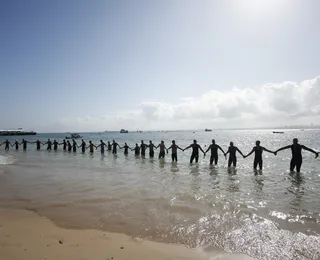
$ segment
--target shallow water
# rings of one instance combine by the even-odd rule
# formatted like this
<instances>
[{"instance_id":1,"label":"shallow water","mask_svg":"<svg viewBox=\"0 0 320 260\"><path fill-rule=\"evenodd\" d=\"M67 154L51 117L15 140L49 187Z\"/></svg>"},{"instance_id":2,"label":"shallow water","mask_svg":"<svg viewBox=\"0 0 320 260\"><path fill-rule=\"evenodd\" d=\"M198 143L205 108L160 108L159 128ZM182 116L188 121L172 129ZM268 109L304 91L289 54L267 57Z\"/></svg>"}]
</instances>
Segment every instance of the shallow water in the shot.
<instances>
[{"instance_id":1,"label":"shallow water","mask_svg":"<svg viewBox=\"0 0 320 260\"><path fill-rule=\"evenodd\" d=\"M188 161L191 151L178 152L179 163L171 163L170 153L164 160L135 157L132 153L125 157L120 150L116 156L107 152L103 158L97 150L94 155L63 152L47 152L44 146L41 151L35 151L35 146L29 143L27 152L11 150L5 153L4 146L0 146L0 207L19 208L34 210L56 222L59 226L78 228L93 228L115 231L160 241L182 243L192 247L214 248L218 247L228 251L241 252L260 259L320 259L320 182L319 159L315 159L313 154L304 151L303 156L302 174L289 173L288 169L291 156L289 150L279 152L277 156L264 152L264 170L256 172L252 170L253 155L245 160L239 155L237 169L228 169L223 154L219 154L219 164L215 167L209 166L209 153L204 159L201 155L198 165L190 165ZM195 137L201 146L209 145L213 137L225 151L232 140L245 155L251 150L256 140L261 140L261 145L271 150L275 150L285 145L291 144L294 137L298 137L301 143L313 149L320 149L319 130L307 130L303 131L289 130L282 134L273 134L268 130L241 131L185 132L118 133L84 134L84 138L98 144L100 139L109 140L116 139L121 145L126 141L131 147L142 139L146 142L151 139L156 145L163 139L168 147L173 138L183 148L190 144ZM37 139L44 141L48 138L62 140L63 134L43 134L25 138L31 141Z\"/></svg>"}]
</instances>

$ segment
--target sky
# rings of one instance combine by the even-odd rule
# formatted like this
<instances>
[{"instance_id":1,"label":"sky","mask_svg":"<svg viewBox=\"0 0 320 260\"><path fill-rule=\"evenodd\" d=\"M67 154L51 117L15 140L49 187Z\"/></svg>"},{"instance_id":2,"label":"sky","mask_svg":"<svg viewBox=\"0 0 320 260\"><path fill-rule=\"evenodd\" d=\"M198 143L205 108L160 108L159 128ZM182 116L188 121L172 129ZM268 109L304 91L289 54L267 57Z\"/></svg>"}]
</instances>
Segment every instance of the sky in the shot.
<instances>
[{"instance_id":1,"label":"sky","mask_svg":"<svg viewBox=\"0 0 320 260\"><path fill-rule=\"evenodd\" d=\"M141 130L182 130L186 129L272 127L281 125L320 124L320 15L320 0L157 0L57 0L53 1L31 0L0 0L0 130L19 127L40 132L88 132L127 129L132 131Z\"/></svg>"}]
</instances>

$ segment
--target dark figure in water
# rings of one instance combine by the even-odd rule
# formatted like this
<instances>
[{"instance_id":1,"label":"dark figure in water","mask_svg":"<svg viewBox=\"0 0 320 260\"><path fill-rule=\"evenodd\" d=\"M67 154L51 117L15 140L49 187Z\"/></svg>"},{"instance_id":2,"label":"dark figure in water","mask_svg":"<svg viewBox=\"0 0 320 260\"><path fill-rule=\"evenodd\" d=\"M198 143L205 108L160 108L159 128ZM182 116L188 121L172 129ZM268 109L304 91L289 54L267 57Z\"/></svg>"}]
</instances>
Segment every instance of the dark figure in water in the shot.
<instances>
[{"instance_id":1,"label":"dark figure in water","mask_svg":"<svg viewBox=\"0 0 320 260\"><path fill-rule=\"evenodd\" d=\"M15 149L18 150L19 149L19 145L20 145L18 141L16 139L15 141L12 145L12 147L15 146Z\"/></svg>"},{"instance_id":2,"label":"dark figure in water","mask_svg":"<svg viewBox=\"0 0 320 260\"><path fill-rule=\"evenodd\" d=\"M218 149L222 151L225 157L225 152L223 150L220 146L216 144L214 139L212 139L212 144L210 144L208 148L205 152L205 154L210 150L211 150L210 163L210 165L212 165L214 160L215 164L216 166L218 162Z\"/></svg>"},{"instance_id":3,"label":"dark figure in water","mask_svg":"<svg viewBox=\"0 0 320 260\"><path fill-rule=\"evenodd\" d=\"M163 139L160 144L156 147L157 148L155 149L160 148L159 156L159 160L161 158L165 158L165 153L166 149Z\"/></svg>"},{"instance_id":4,"label":"dark figure in water","mask_svg":"<svg viewBox=\"0 0 320 260\"><path fill-rule=\"evenodd\" d=\"M126 142L125 145L119 149L124 149L124 155L128 155L128 150L129 148L132 152L132 150L127 144Z\"/></svg>"},{"instance_id":5,"label":"dark figure in water","mask_svg":"<svg viewBox=\"0 0 320 260\"><path fill-rule=\"evenodd\" d=\"M152 158L154 157L154 147L156 150L156 147L152 142L150 139L148 147L149 149L149 157Z\"/></svg>"},{"instance_id":6,"label":"dark figure in water","mask_svg":"<svg viewBox=\"0 0 320 260\"><path fill-rule=\"evenodd\" d=\"M293 144L281 148L276 151L275 152L275 156L279 151L287 149L291 149L292 153L292 158L290 164L290 171L294 171L295 166L298 173L300 172L300 170L302 163L302 149L306 150L315 154L316 155L315 158L317 158L319 153L305 146L298 143L298 139L296 138L293 139Z\"/></svg>"},{"instance_id":7,"label":"dark figure in water","mask_svg":"<svg viewBox=\"0 0 320 260\"><path fill-rule=\"evenodd\" d=\"M107 143L108 152L109 151L113 150L112 149L112 146L109 140Z\"/></svg>"},{"instance_id":8,"label":"dark figure in water","mask_svg":"<svg viewBox=\"0 0 320 260\"><path fill-rule=\"evenodd\" d=\"M50 139L47 139L49 140L45 143L43 144L46 145L47 143L47 150L49 151L50 150L51 152L52 148L52 143Z\"/></svg>"},{"instance_id":9,"label":"dark figure in water","mask_svg":"<svg viewBox=\"0 0 320 260\"><path fill-rule=\"evenodd\" d=\"M53 147L54 151L57 151L59 143L55 140L57 139L54 139L53 143Z\"/></svg>"},{"instance_id":10,"label":"dark figure in water","mask_svg":"<svg viewBox=\"0 0 320 260\"><path fill-rule=\"evenodd\" d=\"M114 141L116 140L113 140L112 145L112 152L113 154L117 154L117 145L120 149L121 148L119 144L116 142Z\"/></svg>"},{"instance_id":11,"label":"dark figure in water","mask_svg":"<svg viewBox=\"0 0 320 260\"><path fill-rule=\"evenodd\" d=\"M71 152L72 148L72 146L69 140L68 139L67 144L68 152Z\"/></svg>"},{"instance_id":12,"label":"dark figure in water","mask_svg":"<svg viewBox=\"0 0 320 260\"><path fill-rule=\"evenodd\" d=\"M37 139L37 141L31 143L35 143L36 144L36 148L38 151L39 149L40 151L41 145L42 144L39 139Z\"/></svg>"},{"instance_id":13,"label":"dark figure in water","mask_svg":"<svg viewBox=\"0 0 320 260\"><path fill-rule=\"evenodd\" d=\"M171 149L172 149L172 155L171 155L173 163L175 160L177 163L177 151L179 148L182 152L184 150L177 145L176 144L174 139L172 142L172 144L167 150L167 152L168 154L168 150Z\"/></svg>"},{"instance_id":14,"label":"dark figure in water","mask_svg":"<svg viewBox=\"0 0 320 260\"><path fill-rule=\"evenodd\" d=\"M23 150L27 150L27 143L31 143L29 142L24 139L23 138L21 143L23 146Z\"/></svg>"},{"instance_id":15,"label":"dark figure in water","mask_svg":"<svg viewBox=\"0 0 320 260\"><path fill-rule=\"evenodd\" d=\"M94 150L94 147L97 148L92 142L90 139L89 144L90 145L86 148L89 148L90 153L93 154Z\"/></svg>"},{"instance_id":16,"label":"dark figure in water","mask_svg":"<svg viewBox=\"0 0 320 260\"><path fill-rule=\"evenodd\" d=\"M8 138L6 141L1 144L0 143L0 147L1 145L5 144L5 150L9 150L9 145L11 145L11 144L8 140Z\"/></svg>"},{"instance_id":17,"label":"dark figure in water","mask_svg":"<svg viewBox=\"0 0 320 260\"><path fill-rule=\"evenodd\" d=\"M193 144L192 144L187 147L183 149L183 151L188 149L191 148L192 148L192 153L190 159L190 164L192 164L194 159L195 159L195 162L198 163L199 155L199 148L204 154L204 152L200 145L199 144L198 145L196 140L193 140Z\"/></svg>"},{"instance_id":18,"label":"dark figure in water","mask_svg":"<svg viewBox=\"0 0 320 260\"><path fill-rule=\"evenodd\" d=\"M140 151L141 149L141 156L145 157L145 152L148 147L148 145L144 144L144 142L145 141L141 140Z\"/></svg>"},{"instance_id":19,"label":"dark figure in water","mask_svg":"<svg viewBox=\"0 0 320 260\"><path fill-rule=\"evenodd\" d=\"M101 154L104 154L105 148L106 146L107 148L107 144L104 143L103 140L100 140L100 143L97 147L96 145L96 149L100 147L101 147L100 150L101 150Z\"/></svg>"},{"instance_id":20,"label":"dark figure in water","mask_svg":"<svg viewBox=\"0 0 320 260\"><path fill-rule=\"evenodd\" d=\"M134 149L135 152L135 156L139 156L140 154L140 148L138 144L136 142L136 145Z\"/></svg>"},{"instance_id":21,"label":"dark figure in water","mask_svg":"<svg viewBox=\"0 0 320 260\"><path fill-rule=\"evenodd\" d=\"M73 141L72 146L73 152L76 152L77 150L77 144L75 140L73 138L72 143Z\"/></svg>"},{"instance_id":22,"label":"dark figure in water","mask_svg":"<svg viewBox=\"0 0 320 260\"><path fill-rule=\"evenodd\" d=\"M229 146L228 150L225 155L228 155L226 154L230 153L228 163L228 167L229 167L233 164L234 167L236 167L237 161L236 153L237 151L245 158L242 152L235 146L234 146L233 142L230 142L230 146Z\"/></svg>"},{"instance_id":23,"label":"dark figure in water","mask_svg":"<svg viewBox=\"0 0 320 260\"><path fill-rule=\"evenodd\" d=\"M275 154L275 152L273 152L261 146L260 145L260 141L256 141L256 146L254 147L253 148L250 153L243 157L245 158L249 156L254 152L255 154L253 168L254 166L254 170L258 169L257 168L258 165L259 167L259 169L262 170L263 166L262 154L263 152L264 151Z\"/></svg>"},{"instance_id":24,"label":"dark figure in water","mask_svg":"<svg viewBox=\"0 0 320 260\"><path fill-rule=\"evenodd\" d=\"M63 150L66 151L67 147L67 143L65 139L64 139L62 143L58 145L63 145Z\"/></svg>"},{"instance_id":25,"label":"dark figure in water","mask_svg":"<svg viewBox=\"0 0 320 260\"><path fill-rule=\"evenodd\" d=\"M86 147L86 143L82 138L82 142L80 146L79 145L79 149L81 147L82 154L83 153L85 153Z\"/></svg>"}]
</instances>

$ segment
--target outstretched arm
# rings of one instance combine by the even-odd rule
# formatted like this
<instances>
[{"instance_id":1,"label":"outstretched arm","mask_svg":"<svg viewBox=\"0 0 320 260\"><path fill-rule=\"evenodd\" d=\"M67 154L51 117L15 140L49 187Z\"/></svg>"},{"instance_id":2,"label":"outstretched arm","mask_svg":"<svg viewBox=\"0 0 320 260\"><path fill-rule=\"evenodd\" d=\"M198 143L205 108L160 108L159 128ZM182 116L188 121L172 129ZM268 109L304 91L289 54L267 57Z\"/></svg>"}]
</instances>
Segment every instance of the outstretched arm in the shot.
<instances>
[{"instance_id":1,"label":"outstretched arm","mask_svg":"<svg viewBox=\"0 0 320 260\"><path fill-rule=\"evenodd\" d=\"M255 148L253 148L250 153L248 153L245 157L245 158L248 157L254 152Z\"/></svg>"},{"instance_id":2,"label":"outstretched arm","mask_svg":"<svg viewBox=\"0 0 320 260\"><path fill-rule=\"evenodd\" d=\"M275 154L280 151L291 148L291 145L290 145L283 147L278 149L278 150L275 151Z\"/></svg>"},{"instance_id":3,"label":"outstretched arm","mask_svg":"<svg viewBox=\"0 0 320 260\"><path fill-rule=\"evenodd\" d=\"M225 153L222 148L218 145L218 147L217 145L218 149L220 149L223 153L225 156Z\"/></svg>"},{"instance_id":4,"label":"outstretched arm","mask_svg":"<svg viewBox=\"0 0 320 260\"><path fill-rule=\"evenodd\" d=\"M212 145L209 145L208 149L204 152L206 153L211 149ZM221 149L221 148L220 147L220 149Z\"/></svg>"},{"instance_id":5,"label":"outstretched arm","mask_svg":"<svg viewBox=\"0 0 320 260\"><path fill-rule=\"evenodd\" d=\"M183 151L188 149L192 147L192 145L191 145L187 146L187 147L183 149Z\"/></svg>"},{"instance_id":6,"label":"outstretched arm","mask_svg":"<svg viewBox=\"0 0 320 260\"><path fill-rule=\"evenodd\" d=\"M180 149L182 151L184 150L178 146L177 145L177 149Z\"/></svg>"},{"instance_id":7,"label":"outstretched arm","mask_svg":"<svg viewBox=\"0 0 320 260\"><path fill-rule=\"evenodd\" d=\"M235 149L244 157L245 157L241 151L237 148Z\"/></svg>"},{"instance_id":8,"label":"outstretched arm","mask_svg":"<svg viewBox=\"0 0 320 260\"><path fill-rule=\"evenodd\" d=\"M205 154L204 150L202 149L200 145L199 144L199 149Z\"/></svg>"},{"instance_id":9,"label":"outstretched arm","mask_svg":"<svg viewBox=\"0 0 320 260\"><path fill-rule=\"evenodd\" d=\"M273 151L266 149L268 148L263 147L262 149L267 152L271 153L275 153Z\"/></svg>"},{"instance_id":10,"label":"outstretched arm","mask_svg":"<svg viewBox=\"0 0 320 260\"><path fill-rule=\"evenodd\" d=\"M318 152L315 152L314 150L303 145L301 147L305 150L306 150L315 154L317 159L318 156Z\"/></svg>"}]
</instances>

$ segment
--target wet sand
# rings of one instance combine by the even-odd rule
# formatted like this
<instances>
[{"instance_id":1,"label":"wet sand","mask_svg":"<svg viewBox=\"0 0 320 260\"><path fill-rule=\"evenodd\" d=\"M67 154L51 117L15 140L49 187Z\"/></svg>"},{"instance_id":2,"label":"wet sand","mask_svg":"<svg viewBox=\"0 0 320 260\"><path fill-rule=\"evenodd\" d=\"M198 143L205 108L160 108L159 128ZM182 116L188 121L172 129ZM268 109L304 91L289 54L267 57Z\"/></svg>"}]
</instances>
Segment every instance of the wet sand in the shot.
<instances>
[{"instance_id":1,"label":"wet sand","mask_svg":"<svg viewBox=\"0 0 320 260\"><path fill-rule=\"evenodd\" d=\"M245 260L253 259L247 256L238 254L231 254L220 251L204 251L200 249L190 249L180 245L173 245L148 241L137 238L130 237L122 234L110 233L97 230L76 230L59 228L46 218L41 217L35 213L27 211L7 210L0 210L0 251L1 259L10 260L30 259L34 260L53 259L68 260L72 259L91 260L97 259L106 260L145 259L152 259L156 260L165 259L167 260L172 259L196 259L200 260L211 259L232 260L230 259Z\"/></svg>"}]
</instances>

